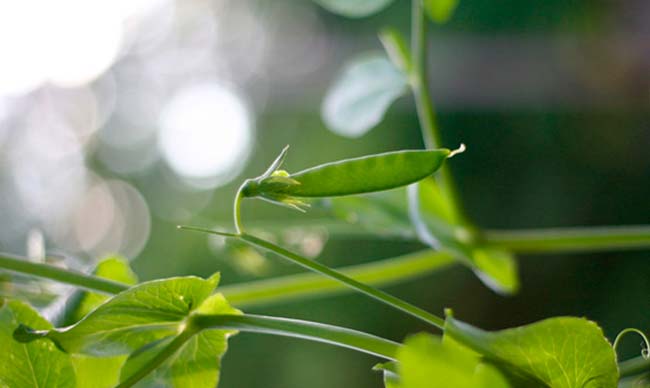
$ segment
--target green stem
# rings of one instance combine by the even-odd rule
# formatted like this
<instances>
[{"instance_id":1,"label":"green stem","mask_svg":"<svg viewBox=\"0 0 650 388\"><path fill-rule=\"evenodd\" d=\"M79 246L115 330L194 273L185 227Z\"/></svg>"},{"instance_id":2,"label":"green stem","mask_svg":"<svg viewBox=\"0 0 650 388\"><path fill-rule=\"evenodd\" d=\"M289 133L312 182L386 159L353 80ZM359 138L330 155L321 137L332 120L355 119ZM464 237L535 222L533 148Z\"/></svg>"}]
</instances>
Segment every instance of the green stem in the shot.
<instances>
[{"instance_id":1,"label":"green stem","mask_svg":"<svg viewBox=\"0 0 650 388\"><path fill-rule=\"evenodd\" d=\"M342 293L351 289L337 281L325 278L318 274L307 273L280 277L220 287L219 291L225 296L230 303L240 308L288 301ZM453 256L446 252L434 252L430 250L424 250L390 259L360 265L341 268L338 271L362 283L375 286L382 286L396 283L423 276L448 266L454 263Z\"/></svg>"},{"instance_id":2,"label":"green stem","mask_svg":"<svg viewBox=\"0 0 650 388\"><path fill-rule=\"evenodd\" d=\"M632 249L641 249L650 247L650 226L640 226L596 227L563 228L511 231L485 231L482 236L484 243L491 247L507 249L517 253L546 253L606 251Z\"/></svg>"},{"instance_id":3,"label":"green stem","mask_svg":"<svg viewBox=\"0 0 650 388\"><path fill-rule=\"evenodd\" d=\"M409 76L410 83L413 94L425 148L432 149L440 147L441 141L436 122L436 117L432 100L428 87L429 83L427 67L428 52L427 47L427 33L428 25L422 4L422 0L412 0L411 43L411 72ZM445 162L436 175L436 180L440 188L452 207L457 213L461 214L460 202L449 170Z\"/></svg>"},{"instance_id":4,"label":"green stem","mask_svg":"<svg viewBox=\"0 0 650 388\"><path fill-rule=\"evenodd\" d=\"M615 351L616 351L621 339L625 334L630 333L635 333L642 337L644 342L645 346L642 353L645 358L647 358L647 353L650 348L650 343L644 333L638 329L634 328L626 328L619 333L616 337L612 346Z\"/></svg>"},{"instance_id":5,"label":"green stem","mask_svg":"<svg viewBox=\"0 0 650 388\"><path fill-rule=\"evenodd\" d=\"M390 360L395 360L396 354L401 344L383 338L347 328L300 320L256 315L210 315L199 314L191 316L187 324L187 328L175 338L153 358L115 388L127 388L133 386L175 354L192 336L204 330L213 329L227 329L297 338L334 345L381 357Z\"/></svg>"},{"instance_id":6,"label":"green stem","mask_svg":"<svg viewBox=\"0 0 650 388\"><path fill-rule=\"evenodd\" d=\"M426 39L427 29L427 24L421 2L423 0L412 0L411 43L412 67L410 77L410 83L414 95L418 117L421 125L421 129L425 147L429 149L439 148L441 143L438 131L432 102L428 89L428 75L426 70L427 64L427 43Z\"/></svg>"},{"instance_id":7,"label":"green stem","mask_svg":"<svg viewBox=\"0 0 650 388\"><path fill-rule=\"evenodd\" d=\"M650 372L650 360L642 356L639 356L619 363L619 372L620 378L627 377L643 373L647 373Z\"/></svg>"},{"instance_id":8,"label":"green stem","mask_svg":"<svg viewBox=\"0 0 650 388\"><path fill-rule=\"evenodd\" d=\"M444 325L443 319L413 305L382 291L355 280L337 271L317 262L301 256L265 240L246 234L237 235L215 231L207 229L192 227L181 227L186 229L224 236L237 238L259 248L272 252L280 256L305 268L336 280L362 293L383 303L406 313L438 328L442 329Z\"/></svg>"},{"instance_id":9,"label":"green stem","mask_svg":"<svg viewBox=\"0 0 650 388\"><path fill-rule=\"evenodd\" d=\"M241 204L243 197L243 190L247 182L248 181L244 181L237 191L233 206L234 223L235 225L236 233L239 234L243 233L242 221L241 214Z\"/></svg>"},{"instance_id":10,"label":"green stem","mask_svg":"<svg viewBox=\"0 0 650 388\"><path fill-rule=\"evenodd\" d=\"M197 333L196 329L192 327L189 327L182 332L175 338L153 358L125 380L115 387L118 388L126 388L131 387L152 372L162 364L170 357L174 355L191 337Z\"/></svg>"},{"instance_id":11,"label":"green stem","mask_svg":"<svg viewBox=\"0 0 650 388\"><path fill-rule=\"evenodd\" d=\"M387 359L393 361L400 344L386 339L365 333L345 328L313 322L292 319L252 315L196 315L191 318L192 324L201 329L231 329L250 332L286 336L330 344L355 350Z\"/></svg>"},{"instance_id":12,"label":"green stem","mask_svg":"<svg viewBox=\"0 0 650 388\"><path fill-rule=\"evenodd\" d=\"M116 294L127 289L129 286L121 283L86 274L57 267L43 263L34 263L18 256L0 253L0 269L2 269L20 273L53 280L91 290L107 294Z\"/></svg>"}]
</instances>

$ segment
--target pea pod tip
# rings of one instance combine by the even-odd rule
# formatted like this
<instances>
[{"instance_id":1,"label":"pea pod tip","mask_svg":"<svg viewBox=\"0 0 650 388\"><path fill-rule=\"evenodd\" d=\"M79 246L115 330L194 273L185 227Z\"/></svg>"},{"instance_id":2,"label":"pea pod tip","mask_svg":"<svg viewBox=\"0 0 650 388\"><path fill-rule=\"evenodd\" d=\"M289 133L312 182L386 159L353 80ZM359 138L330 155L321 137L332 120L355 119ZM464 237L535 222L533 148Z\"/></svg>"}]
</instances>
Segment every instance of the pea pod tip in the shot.
<instances>
[{"instance_id":1,"label":"pea pod tip","mask_svg":"<svg viewBox=\"0 0 650 388\"><path fill-rule=\"evenodd\" d=\"M453 150L452 149L447 157L447 158L451 158L456 155L462 153L466 151L466 147L464 143L461 143L459 147L457 149Z\"/></svg>"}]
</instances>

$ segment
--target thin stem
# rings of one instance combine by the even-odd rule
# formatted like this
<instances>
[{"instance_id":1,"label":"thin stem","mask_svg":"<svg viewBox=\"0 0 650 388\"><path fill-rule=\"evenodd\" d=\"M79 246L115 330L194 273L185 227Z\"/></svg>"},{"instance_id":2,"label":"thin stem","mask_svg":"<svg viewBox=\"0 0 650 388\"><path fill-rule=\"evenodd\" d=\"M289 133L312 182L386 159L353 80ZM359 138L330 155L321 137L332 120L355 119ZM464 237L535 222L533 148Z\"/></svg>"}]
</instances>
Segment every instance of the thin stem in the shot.
<instances>
[{"instance_id":1,"label":"thin stem","mask_svg":"<svg viewBox=\"0 0 650 388\"><path fill-rule=\"evenodd\" d=\"M286 336L330 344L355 350L387 359L393 361L400 344L392 341L362 332L340 327L313 322L292 319L253 315L197 315L192 317L192 325L202 329L212 328L217 329L232 329L241 331Z\"/></svg>"},{"instance_id":2,"label":"thin stem","mask_svg":"<svg viewBox=\"0 0 650 388\"><path fill-rule=\"evenodd\" d=\"M220 287L219 290L229 302L239 308L277 303L300 299L311 298L342 293L351 289L337 281L323 277L318 274L307 273L280 277ZM434 252L430 250L424 250L390 259L354 266L337 269L343 274L366 284L376 286L383 286L416 278L444 268L454 263L453 256L446 252Z\"/></svg>"},{"instance_id":3,"label":"thin stem","mask_svg":"<svg viewBox=\"0 0 650 388\"><path fill-rule=\"evenodd\" d=\"M422 0L412 0L411 43L412 69L409 79L414 98L424 144L427 149L439 148L441 144L439 132L437 127L435 111L428 87L429 83L428 79L427 62L428 55L427 34L428 25L422 5ZM445 163L436 174L436 181L452 207L457 213L461 214L460 202L449 170Z\"/></svg>"},{"instance_id":4,"label":"thin stem","mask_svg":"<svg viewBox=\"0 0 650 388\"><path fill-rule=\"evenodd\" d=\"M443 319L411 304L382 291L355 280L343 274L324 265L289 251L272 243L247 234L243 234L238 238L252 245L277 254L305 268L336 280L383 303L406 313L438 328L443 329L444 323Z\"/></svg>"},{"instance_id":5,"label":"thin stem","mask_svg":"<svg viewBox=\"0 0 650 388\"><path fill-rule=\"evenodd\" d=\"M650 347L650 343L645 335L641 330L634 328L626 328L619 333L616 337L614 342L612 346L615 351L616 351L619 343L621 339L625 334L630 333L635 333L642 337L643 341L644 341L645 347L643 350L642 355L647 359L647 352Z\"/></svg>"},{"instance_id":6,"label":"thin stem","mask_svg":"<svg viewBox=\"0 0 650 388\"><path fill-rule=\"evenodd\" d=\"M233 206L234 223L235 227L236 233L239 234L243 233L242 221L241 216L241 204L243 197L243 190L247 182L248 181L244 181L237 191Z\"/></svg>"},{"instance_id":7,"label":"thin stem","mask_svg":"<svg viewBox=\"0 0 650 388\"><path fill-rule=\"evenodd\" d=\"M416 107L421 126L422 135L426 148L431 149L440 147L440 139L436 124L432 101L428 89L428 77L426 69L427 59L427 44L426 40L427 28L427 24L421 2L421 0L412 0L411 42L412 68L412 72L410 75L410 83L415 99Z\"/></svg>"},{"instance_id":8,"label":"thin stem","mask_svg":"<svg viewBox=\"0 0 650 388\"><path fill-rule=\"evenodd\" d=\"M517 253L549 253L572 252L590 252L650 248L650 225L643 226L591 227L546 229L511 231L485 231L482 236L484 243L491 247L507 249Z\"/></svg>"},{"instance_id":9,"label":"thin stem","mask_svg":"<svg viewBox=\"0 0 650 388\"><path fill-rule=\"evenodd\" d=\"M168 358L174 355L191 337L197 333L194 327L189 327L182 332L175 338L154 357L139 369L135 373L115 387L118 388L127 388L134 385L165 362Z\"/></svg>"},{"instance_id":10,"label":"thin stem","mask_svg":"<svg viewBox=\"0 0 650 388\"><path fill-rule=\"evenodd\" d=\"M65 269L42 263L34 263L18 256L2 253L0 256L0 269L8 270L19 273L38 277L45 278L91 290L107 294L116 294L127 289L129 286L124 284L95 276Z\"/></svg>"}]
</instances>

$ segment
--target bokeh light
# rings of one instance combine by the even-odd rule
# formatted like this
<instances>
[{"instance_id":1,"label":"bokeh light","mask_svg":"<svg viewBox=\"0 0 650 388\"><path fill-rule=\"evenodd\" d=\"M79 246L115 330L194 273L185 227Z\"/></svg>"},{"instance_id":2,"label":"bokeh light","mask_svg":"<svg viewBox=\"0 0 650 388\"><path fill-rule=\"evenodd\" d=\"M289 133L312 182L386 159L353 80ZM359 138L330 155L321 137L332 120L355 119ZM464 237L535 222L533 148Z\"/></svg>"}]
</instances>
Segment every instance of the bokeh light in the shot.
<instances>
[{"instance_id":1,"label":"bokeh light","mask_svg":"<svg viewBox=\"0 0 650 388\"><path fill-rule=\"evenodd\" d=\"M159 146L166 161L176 173L199 185L207 184L211 186L225 184L240 172L250 151L252 139L252 125L250 115L243 101L236 93L217 83L206 83L185 88L172 98L163 111L160 120Z\"/></svg>"}]
</instances>

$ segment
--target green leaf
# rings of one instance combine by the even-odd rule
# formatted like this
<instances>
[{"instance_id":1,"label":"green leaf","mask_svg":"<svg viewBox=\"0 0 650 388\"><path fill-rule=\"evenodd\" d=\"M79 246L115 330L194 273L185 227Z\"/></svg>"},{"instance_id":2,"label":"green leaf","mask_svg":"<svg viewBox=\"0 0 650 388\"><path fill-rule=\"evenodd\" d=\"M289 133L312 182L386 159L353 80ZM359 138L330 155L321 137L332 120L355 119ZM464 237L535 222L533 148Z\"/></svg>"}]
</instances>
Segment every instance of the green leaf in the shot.
<instances>
[{"instance_id":1,"label":"green leaf","mask_svg":"<svg viewBox=\"0 0 650 388\"><path fill-rule=\"evenodd\" d=\"M506 388L510 386L506 378L493 366L482 362L480 356L468 351L454 343L426 333L421 333L408 338L403 346L397 353L399 381L395 388L426 388L443 387L466 388Z\"/></svg>"},{"instance_id":2,"label":"green leaf","mask_svg":"<svg viewBox=\"0 0 650 388\"><path fill-rule=\"evenodd\" d=\"M383 54L367 54L353 60L343 70L341 74L327 92L321 108L321 113L324 121L328 128L337 134L348 137L360 137L373 127L380 123L388 107L398 98L406 92L408 81L406 75L396 68Z\"/></svg>"},{"instance_id":3,"label":"green leaf","mask_svg":"<svg viewBox=\"0 0 650 388\"><path fill-rule=\"evenodd\" d=\"M380 11L388 6L394 0L313 0L318 4L329 11L337 14L352 18L359 18L371 15Z\"/></svg>"},{"instance_id":4,"label":"green leaf","mask_svg":"<svg viewBox=\"0 0 650 388\"><path fill-rule=\"evenodd\" d=\"M4 307L0 308L0 357L0 386L11 388L22 388L75 387L75 375L69 355L62 352L52 343L43 341L28 344L17 342L13 337L14 330L22 323L38 329L46 330L52 328L51 324L41 317L30 306L18 301L10 301Z\"/></svg>"},{"instance_id":5,"label":"green leaf","mask_svg":"<svg viewBox=\"0 0 650 388\"><path fill-rule=\"evenodd\" d=\"M135 286L113 297L93 311L76 324L68 328L52 330L45 333L38 333L51 339L69 353L82 353L101 357L127 354L159 339L177 335L181 330L185 319L210 296L218 282L218 274L207 280L192 276L150 281Z\"/></svg>"},{"instance_id":6,"label":"green leaf","mask_svg":"<svg viewBox=\"0 0 650 388\"><path fill-rule=\"evenodd\" d=\"M75 372L76 378L76 384L75 388L111 388L116 386L119 382L120 371L128 356L98 357L92 357L84 355L72 355L71 358Z\"/></svg>"},{"instance_id":7,"label":"green leaf","mask_svg":"<svg viewBox=\"0 0 650 388\"><path fill-rule=\"evenodd\" d=\"M569 317L561 317L548 319L525 326L493 332L484 331L454 319L449 311L445 326L445 335L450 336L455 340L483 355L487 360L515 373L554 388L567 388L586 387L595 388L616 387L619 375L615 353L598 325L583 318Z\"/></svg>"},{"instance_id":8,"label":"green leaf","mask_svg":"<svg viewBox=\"0 0 650 388\"><path fill-rule=\"evenodd\" d=\"M220 360L227 350L227 338L237 332L233 330L204 330L192 337L152 375L143 380L144 384L156 385L156 381L167 381L171 387L216 387L219 380ZM164 347L170 343L172 338L166 338L142 349L130 356L122 371L122 381L139 369L161 351ZM221 294L215 294L205 300L196 312L204 314L220 314L237 315L242 314L239 310L232 308Z\"/></svg>"},{"instance_id":9,"label":"green leaf","mask_svg":"<svg viewBox=\"0 0 650 388\"><path fill-rule=\"evenodd\" d=\"M74 293L66 302L65 311L61 321L62 325L70 325L77 322L98 306L109 298L109 296L102 294L80 290ZM93 272L96 276L130 285L136 284L138 280L136 276L131 269L127 259L119 256L109 256L98 263Z\"/></svg>"},{"instance_id":10,"label":"green leaf","mask_svg":"<svg viewBox=\"0 0 650 388\"><path fill-rule=\"evenodd\" d=\"M126 360L127 356L95 357L77 354L71 357L76 374L77 388L111 388L119 383L120 370ZM107 295L84 291L77 291L66 305L65 324L72 324L78 321L108 299ZM100 261L93 272L96 276L132 285L137 283L137 277L130 268L127 259L119 256L111 256Z\"/></svg>"},{"instance_id":11,"label":"green leaf","mask_svg":"<svg viewBox=\"0 0 650 388\"><path fill-rule=\"evenodd\" d=\"M245 197L257 197L275 200L281 198L292 200L297 197L325 197L342 196L373 192L382 191L410 184L429 176L435 172L449 156L451 152L445 148L437 150L410 150L390 152L343 160L321 165L295 173L282 177L287 183L280 183L274 173L268 178L261 177L247 180L243 186L241 193Z\"/></svg>"},{"instance_id":12,"label":"green leaf","mask_svg":"<svg viewBox=\"0 0 650 388\"><path fill-rule=\"evenodd\" d=\"M427 14L431 20L437 23L444 23L448 21L451 17L454 11L458 4L458 0L423 0L425 10Z\"/></svg>"},{"instance_id":13,"label":"green leaf","mask_svg":"<svg viewBox=\"0 0 650 388\"><path fill-rule=\"evenodd\" d=\"M403 188L380 193L352 198L335 198L328 200L325 204L334 216L356 224L369 232L392 236L414 237L435 249L452 253L459 262L473 270L482 282L497 292L504 294L513 294L519 290L519 282L516 261L512 254L504 250L484 247L474 236L474 230L450 204L436 185L432 178L421 180L416 186L410 186L408 195L417 195L415 208L409 208L415 201L407 202L407 189Z\"/></svg>"}]
</instances>

